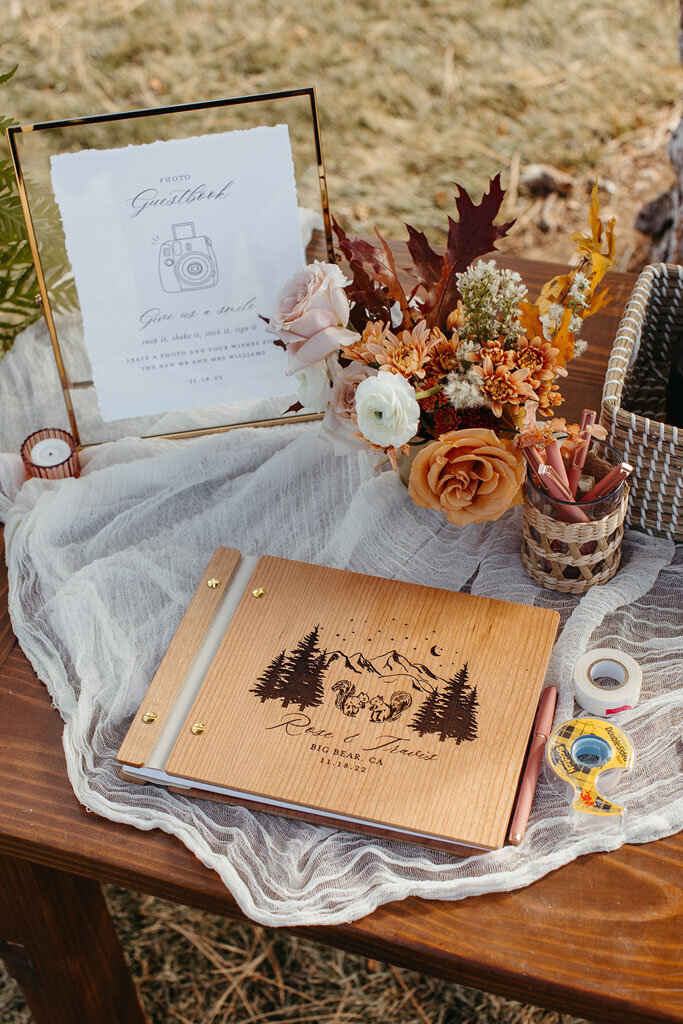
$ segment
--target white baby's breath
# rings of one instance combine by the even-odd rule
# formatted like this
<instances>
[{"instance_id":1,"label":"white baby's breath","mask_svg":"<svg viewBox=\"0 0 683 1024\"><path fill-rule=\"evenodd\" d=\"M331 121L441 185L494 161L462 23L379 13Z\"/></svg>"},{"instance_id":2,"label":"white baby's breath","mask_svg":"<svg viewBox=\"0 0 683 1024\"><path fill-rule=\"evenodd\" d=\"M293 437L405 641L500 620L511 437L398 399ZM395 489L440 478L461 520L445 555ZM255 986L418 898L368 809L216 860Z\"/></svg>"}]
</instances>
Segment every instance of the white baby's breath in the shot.
<instances>
[{"instance_id":1,"label":"white baby's breath","mask_svg":"<svg viewBox=\"0 0 683 1024\"><path fill-rule=\"evenodd\" d=\"M526 297L528 291L519 273L508 269L505 269L500 272L500 296L501 304L508 304L516 306Z\"/></svg>"},{"instance_id":2,"label":"white baby's breath","mask_svg":"<svg viewBox=\"0 0 683 1024\"><path fill-rule=\"evenodd\" d=\"M509 270L499 270L494 261L481 261L456 276L457 286L462 298L465 323L459 334L464 340L476 340L480 345L501 337L507 342L515 342L521 332L519 321L519 303L528 295L519 273Z\"/></svg>"}]
</instances>

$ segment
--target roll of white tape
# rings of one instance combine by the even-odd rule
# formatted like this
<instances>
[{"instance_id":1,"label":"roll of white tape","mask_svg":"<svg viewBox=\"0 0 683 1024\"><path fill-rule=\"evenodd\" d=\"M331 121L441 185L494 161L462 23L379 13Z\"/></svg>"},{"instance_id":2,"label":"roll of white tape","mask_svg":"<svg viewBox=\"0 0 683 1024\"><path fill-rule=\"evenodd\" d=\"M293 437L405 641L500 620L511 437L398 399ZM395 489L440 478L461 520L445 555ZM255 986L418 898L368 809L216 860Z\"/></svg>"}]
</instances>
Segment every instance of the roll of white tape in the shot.
<instances>
[{"instance_id":1,"label":"roll of white tape","mask_svg":"<svg viewBox=\"0 0 683 1024\"><path fill-rule=\"evenodd\" d=\"M636 661L630 656L615 649L599 648L584 653L577 661L574 668L574 689L577 702L586 711L597 716L608 716L630 709L636 705L639 699L642 682L642 670Z\"/></svg>"}]
</instances>

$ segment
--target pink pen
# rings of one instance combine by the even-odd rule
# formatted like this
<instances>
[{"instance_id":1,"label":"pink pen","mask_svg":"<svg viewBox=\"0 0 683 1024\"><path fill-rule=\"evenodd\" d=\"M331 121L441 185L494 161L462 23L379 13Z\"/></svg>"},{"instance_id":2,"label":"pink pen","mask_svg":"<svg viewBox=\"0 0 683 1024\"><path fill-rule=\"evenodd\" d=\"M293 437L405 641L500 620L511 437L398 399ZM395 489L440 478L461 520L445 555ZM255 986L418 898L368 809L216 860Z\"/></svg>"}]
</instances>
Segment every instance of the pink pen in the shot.
<instances>
[{"instance_id":1,"label":"pink pen","mask_svg":"<svg viewBox=\"0 0 683 1024\"><path fill-rule=\"evenodd\" d=\"M574 502L568 490L558 479L552 467L544 464L537 469L538 476L551 499L562 504L555 504L558 516L566 521L581 523L588 523L589 519L583 510Z\"/></svg>"},{"instance_id":2,"label":"pink pen","mask_svg":"<svg viewBox=\"0 0 683 1024\"><path fill-rule=\"evenodd\" d=\"M615 488L633 472L633 466L623 461L621 464L615 467L596 483L592 489L581 499L580 503L584 504L588 502L594 501L608 494Z\"/></svg>"},{"instance_id":3,"label":"pink pen","mask_svg":"<svg viewBox=\"0 0 683 1024\"><path fill-rule=\"evenodd\" d=\"M545 449L546 457L549 464L555 471L559 479L569 492L570 488L568 479L560 449L557 440L553 439L547 445ZM571 493L570 499L574 497Z\"/></svg>"},{"instance_id":4,"label":"pink pen","mask_svg":"<svg viewBox=\"0 0 683 1024\"><path fill-rule=\"evenodd\" d=\"M542 456L538 449L534 446L531 446L522 448L522 453L527 465L534 473L537 477L539 466L543 465L544 461Z\"/></svg>"},{"instance_id":5,"label":"pink pen","mask_svg":"<svg viewBox=\"0 0 683 1024\"><path fill-rule=\"evenodd\" d=\"M569 501L573 501L571 494L567 486L560 477L552 465L546 465L541 473L544 477L546 482L551 482L562 495L562 500Z\"/></svg>"},{"instance_id":6,"label":"pink pen","mask_svg":"<svg viewBox=\"0 0 683 1024\"><path fill-rule=\"evenodd\" d=\"M588 430L595 422L597 413L593 410L583 410L579 426L581 431L584 435L583 444L575 450L568 475L569 488L573 496L575 496L578 485L585 462L587 454L591 436Z\"/></svg>"},{"instance_id":7,"label":"pink pen","mask_svg":"<svg viewBox=\"0 0 683 1024\"><path fill-rule=\"evenodd\" d=\"M535 446L533 445L522 450L529 456L529 457L535 467L537 467L545 462L542 452Z\"/></svg>"},{"instance_id":8,"label":"pink pen","mask_svg":"<svg viewBox=\"0 0 683 1024\"><path fill-rule=\"evenodd\" d=\"M510 827L508 839L510 844L519 845L524 837L539 775L545 746L552 727L558 692L555 686L551 686L543 690L534 722L527 760L522 776L517 800Z\"/></svg>"}]
</instances>

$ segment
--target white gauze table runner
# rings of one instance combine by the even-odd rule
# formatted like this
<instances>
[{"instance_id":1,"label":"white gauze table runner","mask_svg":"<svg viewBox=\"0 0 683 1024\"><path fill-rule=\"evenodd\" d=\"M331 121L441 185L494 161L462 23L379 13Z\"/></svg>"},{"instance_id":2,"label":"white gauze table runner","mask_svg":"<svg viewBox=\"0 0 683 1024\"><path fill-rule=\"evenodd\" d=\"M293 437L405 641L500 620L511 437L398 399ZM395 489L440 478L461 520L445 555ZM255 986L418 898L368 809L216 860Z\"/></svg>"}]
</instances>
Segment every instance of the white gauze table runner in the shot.
<instances>
[{"instance_id":1,"label":"white gauze table runner","mask_svg":"<svg viewBox=\"0 0 683 1024\"><path fill-rule=\"evenodd\" d=\"M680 688L683 552L669 542L628 533L621 569L613 581L578 598L542 590L524 575L519 556L521 519L519 507L495 523L456 528L434 513L416 508L393 473L375 473L363 455L337 459L312 425L242 430L188 442L124 439L86 452L80 480L25 482L17 454L0 455L0 518L5 519L12 622L17 638L64 719L64 746L69 777L79 801L96 813L144 829L160 828L175 835L222 879L246 914L265 925L331 924L357 919L382 903L412 895L445 900L521 887L582 854L669 835L681 827L682 807ZM461 858L172 794L161 788L126 783L119 777L115 754L215 547L233 546L250 555L271 554L456 590L469 584L472 593L559 609L561 628L546 678L560 689L555 723L573 717L572 665L587 647L614 646L634 656L645 670L639 706L619 716L618 725L632 737L637 753L635 770L624 775L614 797L629 807L623 836L570 825L566 802L541 779L524 844L484 855ZM23 438L39 426L66 424L43 329L39 324L25 333L0 365L1 449L16 453ZM514 637L510 637L510 700L515 700Z\"/></svg>"}]
</instances>

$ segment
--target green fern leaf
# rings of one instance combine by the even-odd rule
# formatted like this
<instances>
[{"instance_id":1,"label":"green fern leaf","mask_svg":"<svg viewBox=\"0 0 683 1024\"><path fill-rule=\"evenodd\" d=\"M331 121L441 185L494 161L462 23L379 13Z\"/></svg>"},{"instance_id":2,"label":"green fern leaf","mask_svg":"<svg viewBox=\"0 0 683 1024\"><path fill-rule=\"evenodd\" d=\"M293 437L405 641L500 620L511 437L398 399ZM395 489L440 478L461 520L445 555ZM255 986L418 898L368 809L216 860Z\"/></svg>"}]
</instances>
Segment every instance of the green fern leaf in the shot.
<instances>
[{"instance_id":1,"label":"green fern leaf","mask_svg":"<svg viewBox=\"0 0 683 1024\"><path fill-rule=\"evenodd\" d=\"M38 284L12 164L9 160L0 160L0 356L11 348L16 335L40 317L41 311L36 303ZM31 201L31 214L40 247L40 254L51 304L57 313L78 310L78 300L72 272L67 256L60 216L53 196L45 191L41 194L34 182L30 185ZM0 133L5 133L9 126L16 123L12 118L0 116ZM16 73L17 67L0 75L0 85L8 80Z\"/></svg>"}]
</instances>

